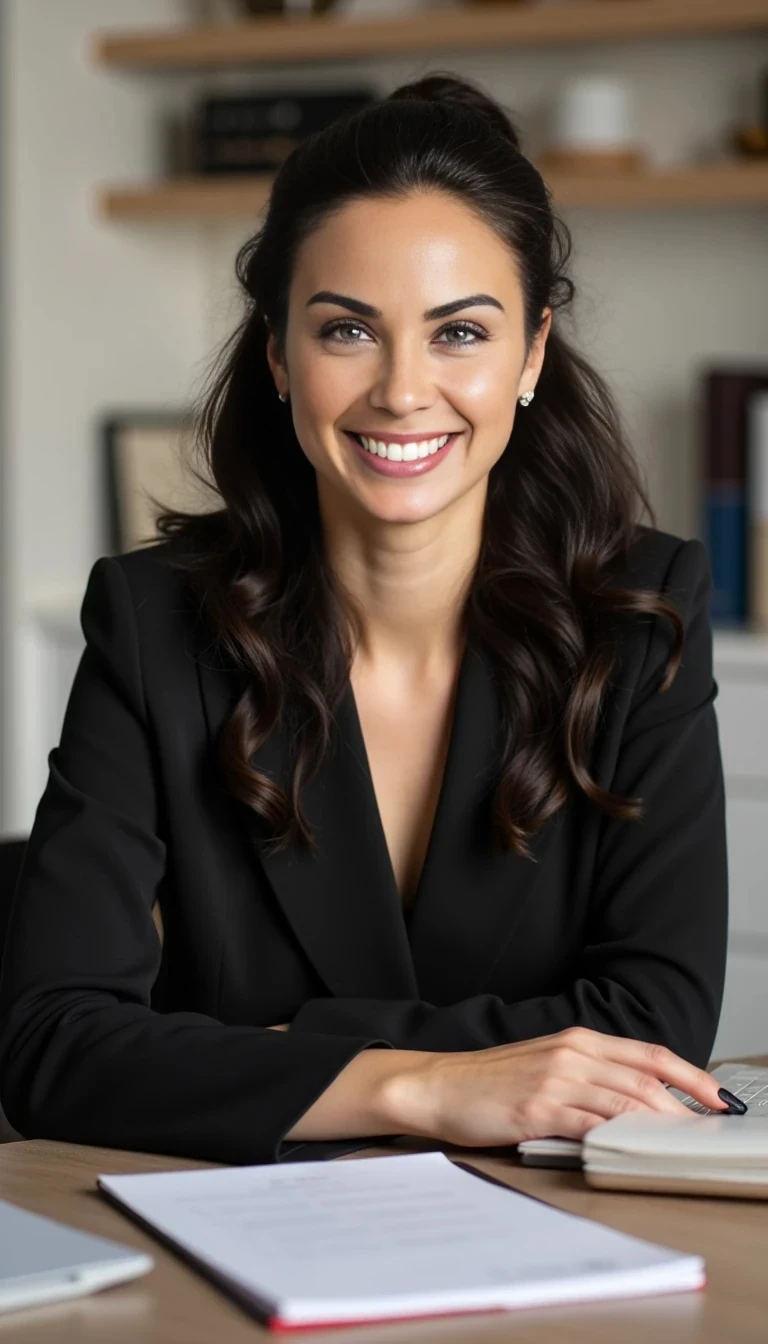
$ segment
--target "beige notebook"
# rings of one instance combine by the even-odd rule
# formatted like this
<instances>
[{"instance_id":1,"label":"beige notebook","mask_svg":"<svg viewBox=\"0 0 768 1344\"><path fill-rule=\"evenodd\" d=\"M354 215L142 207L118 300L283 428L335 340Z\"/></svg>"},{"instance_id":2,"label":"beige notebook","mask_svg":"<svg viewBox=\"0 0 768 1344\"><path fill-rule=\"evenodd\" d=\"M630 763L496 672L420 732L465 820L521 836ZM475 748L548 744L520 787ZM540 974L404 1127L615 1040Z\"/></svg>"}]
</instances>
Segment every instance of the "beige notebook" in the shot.
<instances>
[{"instance_id":1,"label":"beige notebook","mask_svg":"<svg viewBox=\"0 0 768 1344\"><path fill-rule=\"evenodd\" d=\"M768 1199L768 1126L763 1119L749 1116L684 1114L677 1116L637 1112L612 1119L596 1127L587 1134L582 1145L583 1170L588 1184L597 1187Z\"/></svg>"}]
</instances>

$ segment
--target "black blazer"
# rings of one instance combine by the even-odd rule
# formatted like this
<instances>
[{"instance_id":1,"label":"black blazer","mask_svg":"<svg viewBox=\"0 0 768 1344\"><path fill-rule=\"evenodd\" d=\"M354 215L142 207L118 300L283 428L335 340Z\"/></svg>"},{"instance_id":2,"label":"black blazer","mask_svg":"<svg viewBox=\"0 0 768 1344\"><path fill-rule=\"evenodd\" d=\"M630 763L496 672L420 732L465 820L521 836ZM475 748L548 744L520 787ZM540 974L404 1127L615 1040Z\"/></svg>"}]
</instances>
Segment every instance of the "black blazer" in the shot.
<instances>
[{"instance_id":1,"label":"black blazer","mask_svg":"<svg viewBox=\"0 0 768 1344\"><path fill-rule=\"evenodd\" d=\"M33 828L12 914L0 993L0 1099L12 1124L24 1134L242 1163L307 1158L364 1146L364 1142L283 1143L283 1136L355 1054L369 1045L442 1051L473 1050L559 1031L572 1024L664 1044L701 1066L707 1062L716 1031L724 980L727 886L723 776L714 704L707 553L700 543L641 526L621 583L664 591L678 603L687 631L682 665L669 692L657 694L671 640L669 623L646 615L621 619L620 651L591 765L602 786L646 800L643 823L613 821L576 791L531 841L535 860L491 854L488 779L498 732L498 707L487 657L471 641L462 661L449 757L426 862L409 920L400 907L350 685L338 713L335 749L305 793L307 816L324 843L321 855L263 854L261 820L227 793L215 760L215 743L241 688L243 674L216 654L184 576L162 562L168 543L95 562L81 609L86 644ZM287 783L285 742L274 732L253 762ZM151 914L157 899L165 922L162 947ZM288 1033L265 1029L289 1020Z\"/></svg>"}]
</instances>

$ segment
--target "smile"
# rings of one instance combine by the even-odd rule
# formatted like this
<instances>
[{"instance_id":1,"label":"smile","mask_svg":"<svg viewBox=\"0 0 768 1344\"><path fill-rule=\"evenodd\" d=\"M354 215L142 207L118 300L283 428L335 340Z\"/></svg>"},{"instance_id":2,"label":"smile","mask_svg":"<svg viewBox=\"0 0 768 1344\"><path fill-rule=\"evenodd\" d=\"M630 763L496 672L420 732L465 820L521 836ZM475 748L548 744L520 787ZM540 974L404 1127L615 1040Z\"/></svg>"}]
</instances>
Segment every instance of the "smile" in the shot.
<instances>
[{"instance_id":1,"label":"smile","mask_svg":"<svg viewBox=\"0 0 768 1344\"><path fill-rule=\"evenodd\" d=\"M390 461L414 461L434 454L447 443L451 435L447 434L434 438L418 441L414 440L405 443L373 439L363 435L353 435L366 451L381 458L386 458Z\"/></svg>"},{"instance_id":2,"label":"smile","mask_svg":"<svg viewBox=\"0 0 768 1344\"><path fill-rule=\"evenodd\" d=\"M461 436L461 432L445 434L433 438L403 442L388 441L376 439L349 431L344 431L359 458L374 472L393 477L420 476L439 466L450 452L453 445Z\"/></svg>"}]
</instances>

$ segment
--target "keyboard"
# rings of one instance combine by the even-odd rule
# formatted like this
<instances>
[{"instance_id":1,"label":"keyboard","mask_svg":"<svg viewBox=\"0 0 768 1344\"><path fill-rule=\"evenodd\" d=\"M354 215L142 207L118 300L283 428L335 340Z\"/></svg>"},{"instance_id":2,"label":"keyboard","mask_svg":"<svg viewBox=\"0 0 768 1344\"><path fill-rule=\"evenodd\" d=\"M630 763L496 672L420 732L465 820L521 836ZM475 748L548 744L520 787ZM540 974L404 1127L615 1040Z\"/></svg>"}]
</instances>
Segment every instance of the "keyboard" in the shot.
<instances>
[{"instance_id":1,"label":"keyboard","mask_svg":"<svg viewBox=\"0 0 768 1344\"><path fill-rule=\"evenodd\" d=\"M747 1105L751 1118L768 1118L768 1068L749 1067L737 1064L726 1064L718 1067L713 1073L718 1082ZM708 1115L721 1113L710 1108L675 1089L669 1090L690 1109L698 1113Z\"/></svg>"}]
</instances>

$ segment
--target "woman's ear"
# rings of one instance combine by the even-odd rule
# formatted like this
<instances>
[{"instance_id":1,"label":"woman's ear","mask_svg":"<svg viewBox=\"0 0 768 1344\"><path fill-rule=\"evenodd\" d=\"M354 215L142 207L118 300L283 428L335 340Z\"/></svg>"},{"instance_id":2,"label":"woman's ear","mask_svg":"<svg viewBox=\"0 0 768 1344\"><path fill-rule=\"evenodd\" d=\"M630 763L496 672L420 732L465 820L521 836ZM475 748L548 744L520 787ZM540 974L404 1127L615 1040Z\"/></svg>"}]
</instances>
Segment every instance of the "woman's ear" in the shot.
<instances>
[{"instance_id":1,"label":"woman's ear","mask_svg":"<svg viewBox=\"0 0 768 1344\"><path fill-rule=\"evenodd\" d=\"M266 356L278 393L287 385L287 371L278 354L278 346L274 334L268 329L269 333L266 346Z\"/></svg>"},{"instance_id":2,"label":"woman's ear","mask_svg":"<svg viewBox=\"0 0 768 1344\"><path fill-rule=\"evenodd\" d=\"M546 343L551 328L552 316L552 309L548 307L543 310L541 323L539 329L535 335L520 380L519 394L528 390L533 390L540 373L544 358Z\"/></svg>"}]
</instances>

